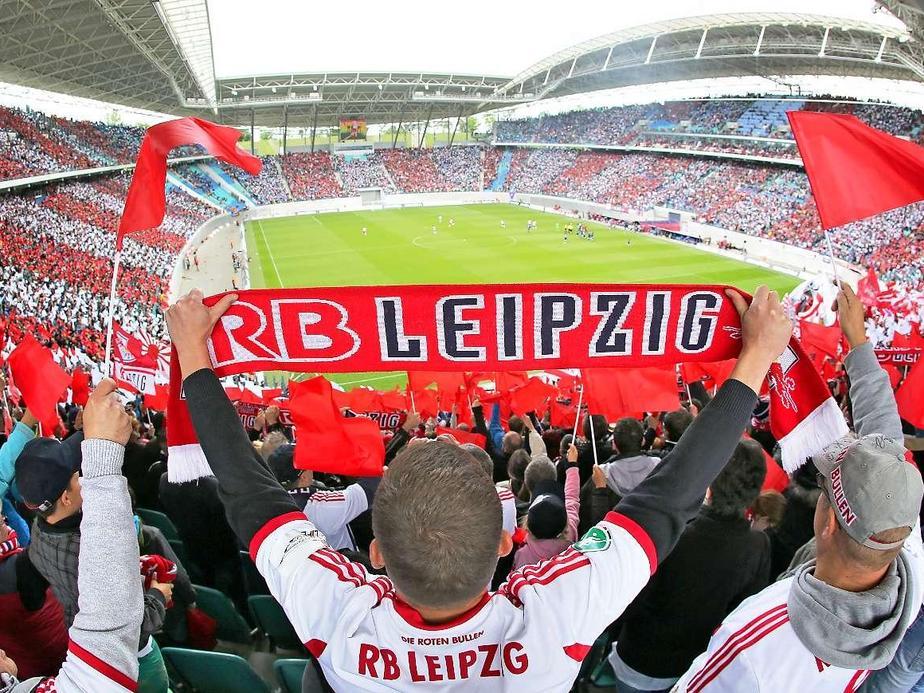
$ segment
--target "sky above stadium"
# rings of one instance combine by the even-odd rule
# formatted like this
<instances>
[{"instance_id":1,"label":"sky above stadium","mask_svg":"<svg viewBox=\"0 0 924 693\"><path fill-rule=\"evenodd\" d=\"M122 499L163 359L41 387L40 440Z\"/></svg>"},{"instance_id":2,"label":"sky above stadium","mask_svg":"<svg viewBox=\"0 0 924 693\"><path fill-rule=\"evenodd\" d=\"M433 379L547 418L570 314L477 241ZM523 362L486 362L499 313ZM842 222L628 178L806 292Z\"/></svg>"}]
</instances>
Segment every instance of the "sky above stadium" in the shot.
<instances>
[{"instance_id":1,"label":"sky above stadium","mask_svg":"<svg viewBox=\"0 0 924 693\"><path fill-rule=\"evenodd\" d=\"M492 2L457 3L410 0L384 3L379 0L358 0L320 4L299 0L208 0L216 77L308 71L430 71L511 76L551 54L585 40L623 28L681 17L734 12L799 12L867 20L900 27L900 23L885 12L873 13L874 0L651 0L642 3L637 0L496 0Z\"/></svg>"}]
</instances>

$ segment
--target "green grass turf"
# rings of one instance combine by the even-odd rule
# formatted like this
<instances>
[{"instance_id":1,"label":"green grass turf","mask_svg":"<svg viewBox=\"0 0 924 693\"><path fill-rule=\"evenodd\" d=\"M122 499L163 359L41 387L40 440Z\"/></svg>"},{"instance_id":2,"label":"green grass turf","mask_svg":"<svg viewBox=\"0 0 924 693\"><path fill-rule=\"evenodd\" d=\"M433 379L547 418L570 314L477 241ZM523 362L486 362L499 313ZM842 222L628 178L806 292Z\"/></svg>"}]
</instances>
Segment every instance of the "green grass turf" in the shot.
<instances>
[{"instance_id":1,"label":"green grass turf","mask_svg":"<svg viewBox=\"0 0 924 693\"><path fill-rule=\"evenodd\" d=\"M555 225L564 226L568 218L506 203L334 213L248 222L246 233L252 287L297 287L400 284L565 282L729 284L750 291L764 283L783 294L798 284L797 278L666 240L592 223L596 238L591 241L572 235L566 244ZM405 382L404 372L331 374L331 378L345 386L367 384L383 390ZM537 220L539 229L526 233L526 221L531 218ZM447 226L450 217L455 219L454 229ZM368 227L368 236L360 234L363 227Z\"/></svg>"}]
</instances>

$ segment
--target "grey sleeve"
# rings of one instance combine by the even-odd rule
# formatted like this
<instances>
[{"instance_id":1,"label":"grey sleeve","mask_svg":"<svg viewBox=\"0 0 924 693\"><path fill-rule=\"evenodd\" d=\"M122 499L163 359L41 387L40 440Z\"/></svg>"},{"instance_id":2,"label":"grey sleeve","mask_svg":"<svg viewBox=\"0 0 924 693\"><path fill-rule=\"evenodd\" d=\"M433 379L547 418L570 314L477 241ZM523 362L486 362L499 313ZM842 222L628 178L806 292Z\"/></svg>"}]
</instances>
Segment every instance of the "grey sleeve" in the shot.
<instances>
[{"instance_id":1,"label":"grey sleeve","mask_svg":"<svg viewBox=\"0 0 924 693\"><path fill-rule=\"evenodd\" d=\"M121 474L125 448L109 441L95 439L82 441L82 479L83 511L79 560L79 610L69 631L71 643L68 656L57 679L57 690L62 691L108 691L113 682L136 681L138 676L138 647L143 608L142 587L139 571L139 553L126 479Z\"/></svg>"},{"instance_id":2,"label":"grey sleeve","mask_svg":"<svg viewBox=\"0 0 924 693\"><path fill-rule=\"evenodd\" d=\"M154 635L163 629L166 612L166 600L163 594L159 590L152 588L144 592L143 597L143 616L141 630L141 634L139 640L139 651L148 641L149 637Z\"/></svg>"},{"instance_id":3,"label":"grey sleeve","mask_svg":"<svg viewBox=\"0 0 924 693\"><path fill-rule=\"evenodd\" d=\"M867 342L852 349L844 361L850 384L849 394L852 401L854 425L856 432L860 437L877 433L899 442L903 440L902 427L889 377L878 363L871 343Z\"/></svg>"}]
</instances>

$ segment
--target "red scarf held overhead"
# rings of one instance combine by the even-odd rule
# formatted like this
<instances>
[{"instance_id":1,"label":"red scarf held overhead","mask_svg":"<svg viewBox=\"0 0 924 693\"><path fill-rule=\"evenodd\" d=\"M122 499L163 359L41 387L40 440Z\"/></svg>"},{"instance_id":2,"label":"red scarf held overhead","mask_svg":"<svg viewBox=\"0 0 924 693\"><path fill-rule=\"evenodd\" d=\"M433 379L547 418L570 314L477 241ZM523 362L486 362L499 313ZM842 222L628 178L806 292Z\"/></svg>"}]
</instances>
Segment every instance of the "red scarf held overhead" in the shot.
<instances>
[{"instance_id":1,"label":"red scarf held overhead","mask_svg":"<svg viewBox=\"0 0 924 693\"><path fill-rule=\"evenodd\" d=\"M736 357L740 351L740 319L724 293L726 286L566 284L520 284L512 285L389 286L254 290L237 292L239 297L215 327L209 345L216 374L222 376L265 370L284 370L297 372L414 371L468 372L546 370L550 368L606 368L663 366L686 362L717 362ZM771 395L771 426L782 447L785 468L793 471L809 456L848 431L842 415L795 338L767 377ZM210 473L182 401L180 377L174 354L171 370L171 398L168 413L171 481L191 480ZM205 299L210 306L222 297L218 295Z\"/></svg>"},{"instance_id":2,"label":"red scarf held overhead","mask_svg":"<svg viewBox=\"0 0 924 693\"><path fill-rule=\"evenodd\" d=\"M252 175L258 175L262 166L261 160L245 152L235 145L243 134L234 128L215 124L195 117L188 117L161 123L148 128L141 146L117 233L117 249L121 249L124 237L134 232L158 227L163 222L166 206L165 188L167 168L167 157L171 149L184 145L199 144L220 160L240 167Z\"/></svg>"}]
</instances>

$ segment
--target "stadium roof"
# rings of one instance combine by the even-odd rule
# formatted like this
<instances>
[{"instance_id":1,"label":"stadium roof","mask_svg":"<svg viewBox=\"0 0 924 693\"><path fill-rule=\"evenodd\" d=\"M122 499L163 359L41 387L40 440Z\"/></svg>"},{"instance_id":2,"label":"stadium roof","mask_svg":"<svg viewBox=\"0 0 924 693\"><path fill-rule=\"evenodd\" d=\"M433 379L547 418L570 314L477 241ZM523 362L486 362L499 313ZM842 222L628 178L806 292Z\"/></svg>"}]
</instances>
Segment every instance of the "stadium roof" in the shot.
<instances>
[{"instance_id":1,"label":"stadium roof","mask_svg":"<svg viewBox=\"0 0 924 693\"><path fill-rule=\"evenodd\" d=\"M907 23L909 30L859 20L791 13L724 14L672 20L624 29L573 46L536 63L514 77L417 72L331 72L215 78L206 0L10 0L0 3L0 80L179 115L198 114L235 125L299 126L334 125L341 116L364 116L371 124L456 117L537 100L623 86L700 78L812 74L924 81L924 19L917 1L883 0L879 3Z\"/></svg>"}]
</instances>

